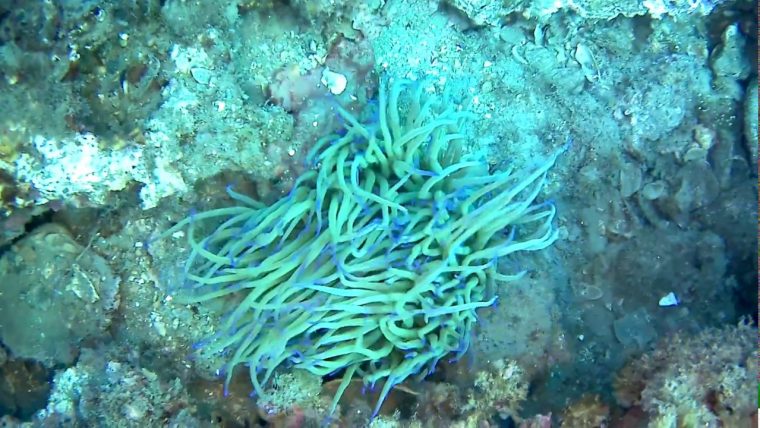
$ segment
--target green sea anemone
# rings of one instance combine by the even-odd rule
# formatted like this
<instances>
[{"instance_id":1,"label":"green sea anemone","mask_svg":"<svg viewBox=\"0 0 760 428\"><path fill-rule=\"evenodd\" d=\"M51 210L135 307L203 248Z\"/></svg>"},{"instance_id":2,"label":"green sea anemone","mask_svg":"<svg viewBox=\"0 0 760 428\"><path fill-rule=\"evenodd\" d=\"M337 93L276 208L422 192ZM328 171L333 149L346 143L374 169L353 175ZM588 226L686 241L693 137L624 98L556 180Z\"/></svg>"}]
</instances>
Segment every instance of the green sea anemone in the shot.
<instances>
[{"instance_id":1,"label":"green sea anemone","mask_svg":"<svg viewBox=\"0 0 760 428\"><path fill-rule=\"evenodd\" d=\"M239 205L200 213L183 220L162 236L187 226L191 251L184 270L191 285L181 296L184 301L198 303L226 297L229 310L206 350L226 354L226 384L236 366L247 365L254 388L259 395L278 367L288 365L321 376L342 374L342 381L330 409L332 413L352 378L359 377L367 387L381 386L375 415L392 387L411 377L422 378L433 371L441 358L459 358L467 351L477 310L497 303L496 283L516 280L522 272L501 273L497 261L515 252L542 250L557 240L557 231L551 225L556 212L553 204L535 202L559 151L532 169L492 173L484 160L462 154L462 126L473 115L459 109L447 98L427 93L423 85L400 80L388 86L381 84L375 120L364 123L342 108L335 107L345 124L340 133L318 140L306 158L310 169L297 179L289 194L269 206L228 188L228 193ZM199 237L199 228L213 224L209 234Z\"/></svg>"}]
</instances>

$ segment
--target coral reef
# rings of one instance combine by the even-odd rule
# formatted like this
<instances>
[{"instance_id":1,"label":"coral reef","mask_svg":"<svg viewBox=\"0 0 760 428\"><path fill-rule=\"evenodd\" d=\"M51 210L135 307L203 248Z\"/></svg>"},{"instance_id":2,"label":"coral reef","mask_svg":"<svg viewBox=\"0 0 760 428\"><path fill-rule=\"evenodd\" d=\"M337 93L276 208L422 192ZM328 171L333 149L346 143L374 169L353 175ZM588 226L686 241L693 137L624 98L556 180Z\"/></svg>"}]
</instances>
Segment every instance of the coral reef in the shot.
<instances>
[{"instance_id":1,"label":"coral reef","mask_svg":"<svg viewBox=\"0 0 760 428\"><path fill-rule=\"evenodd\" d=\"M577 428L604 427L608 426L610 415L610 407L603 403L598 395L587 394L570 404L562 415L561 420L560 427L565 428Z\"/></svg>"},{"instance_id":2,"label":"coral reef","mask_svg":"<svg viewBox=\"0 0 760 428\"><path fill-rule=\"evenodd\" d=\"M749 405L736 394L749 392L754 366L728 354L737 334L753 344L756 326L731 329L743 315L757 315L757 0L368 0L234 0L228 1L8 0L0 3L0 362L0 424L30 426L364 426L374 413L373 426L474 427L624 426L710 424L747 426ZM559 208L551 228L558 240L544 251L514 253L498 261L499 273L528 272L497 291L502 305L442 313L463 304L445 297L476 296L470 304L489 304L496 288L488 266L466 272L479 280L474 288L444 289L436 279L409 302L370 301L387 312L364 314L360 305L327 313L312 310L313 300L288 306L306 294L328 305L365 298L334 294L415 289L410 284L437 260L448 222L461 220L473 188L445 193L443 205L420 197L420 187L436 180L423 163L384 160L377 76L416 81L398 99L404 127L415 105L430 102L426 125L447 117L453 121L436 129L467 153L450 165L470 164L439 181L461 183L464 175L518 176L545 166L535 156L573 140L540 192ZM271 293L248 300L249 260L270 269L304 253L319 255L300 271L301 279L328 278L328 282L287 281L291 272L268 270ZM355 341L352 328L334 329L330 322L372 322L383 317L389 321L363 337L394 344L389 357L373 366L359 353L379 348ZM432 245L393 246L405 258L395 263L382 238L402 240L405 227L430 234ZM181 230L158 243L149 240L187 214L197 245L185 245ZM329 223L339 221L338 245L320 246L302 225L320 225L326 242L333 239ZM362 288L355 269L383 265L371 273L394 284ZM454 349L436 364L399 368L392 382L378 373ZM410 350L399 336L426 328L424 344ZM257 237L252 223L286 211L286 205L304 210L273 219ZM699 362L660 342L676 333L675 344L706 356ZM364 199L355 189L394 192L384 201ZM261 332L230 315L242 304ZM193 282L181 269L189 252L197 255L189 271L207 283ZM540 221L518 226L513 242L543 225ZM316 375L293 365L313 363L317 357L327 362ZM246 221L217 228L237 208ZM273 355L257 352L281 339L288 342ZM617 383L619 401L610 395L612 378L628 362ZM307 329L321 319L310 335L279 328L291 324ZM349 380L339 368L352 361L360 366ZM246 249L223 248L224 241L247 240ZM240 274L244 282L222 282L222 272ZM406 216L388 202L395 202L420 216ZM251 398L251 380L259 381L261 395ZM433 138L418 145L424 160ZM673 296L674 305L658 305L663 296ZM200 304L197 297L228 293ZM374 391L364 374L378 376ZM219 218L202 217L222 206ZM345 206L360 212L347 220ZM278 294L295 283L293 295ZM306 321L290 323L298 312Z\"/></svg>"},{"instance_id":3,"label":"coral reef","mask_svg":"<svg viewBox=\"0 0 760 428\"><path fill-rule=\"evenodd\" d=\"M664 427L711 426L747 426L757 409L755 390L758 375L756 354L757 332L751 324L743 322L737 326L708 329L694 336L679 334L661 342L655 350L631 362L621 370L615 382L616 398L625 407L639 406L648 414L651 426Z\"/></svg>"},{"instance_id":4,"label":"coral reef","mask_svg":"<svg viewBox=\"0 0 760 428\"><path fill-rule=\"evenodd\" d=\"M476 419L487 420L494 411L503 419L511 418L519 420L519 411L522 403L528 395L528 378L525 372L516 362L507 360L498 360L493 363L491 368L477 373L472 391L468 394L467 402L464 406L464 412L473 414Z\"/></svg>"},{"instance_id":5,"label":"coral reef","mask_svg":"<svg viewBox=\"0 0 760 428\"><path fill-rule=\"evenodd\" d=\"M293 372L287 373L275 373L269 386L265 389L263 394L258 399L258 405L265 413L270 414L281 413L286 410L296 407L315 409L320 408L320 401L319 396L322 386L322 382L321 378L303 370L294 370Z\"/></svg>"},{"instance_id":6,"label":"coral reef","mask_svg":"<svg viewBox=\"0 0 760 428\"><path fill-rule=\"evenodd\" d=\"M74 366L58 373L53 381L53 389L47 408L39 412L36 416L38 423L71 426L97 426L124 427L141 425L154 426L199 426L197 421L188 415L189 405L186 390L179 380L164 381L153 372L147 369L139 369L130 364L104 360L104 356L90 352Z\"/></svg>"}]
</instances>

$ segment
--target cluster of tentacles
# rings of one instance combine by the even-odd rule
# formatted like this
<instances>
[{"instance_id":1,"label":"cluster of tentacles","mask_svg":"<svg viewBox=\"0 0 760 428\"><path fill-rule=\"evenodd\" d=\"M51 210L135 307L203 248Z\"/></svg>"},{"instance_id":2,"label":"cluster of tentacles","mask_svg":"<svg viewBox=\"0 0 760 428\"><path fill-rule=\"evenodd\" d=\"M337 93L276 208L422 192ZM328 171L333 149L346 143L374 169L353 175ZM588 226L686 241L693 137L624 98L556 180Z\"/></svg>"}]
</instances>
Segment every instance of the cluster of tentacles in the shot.
<instances>
[{"instance_id":1,"label":"cluster of tentacles","mask_svg":"<svg viewBox=\"0 0 760 428\"><path fill-rule=\"evenodd\" d=\"M336 107L345 124L341 133L319 140L307 157L310 169L297 180L290 193L270 206L228 189L239 205L204 212L185 219L163 235L188 226L191 251L185 271L190 287L182 292L184 301L199 302L235 296L218 333L208 345L211 351L226 353L228 383L234 367L245 364L258 394L277 368L285 364L322 376L343 372L343 379L332 405L332 411L352 378L360 377L367 387L381 387L375 414L392 387L414 376L421 378L434 371L437 363L444 358L459 358L468 348L477 309L496 304L495 283L517 279L521 272L500 273L496 262L514 252L545 249L558 235L551 223L556 211L552 204L535 202L557 153L530 170L490 172L485 160L463 155L461 126L471 117L444 98L426 92L424 85L402 81L381 86L375 120L365 124L348 112Z\"/></svg>"}]
</instances>

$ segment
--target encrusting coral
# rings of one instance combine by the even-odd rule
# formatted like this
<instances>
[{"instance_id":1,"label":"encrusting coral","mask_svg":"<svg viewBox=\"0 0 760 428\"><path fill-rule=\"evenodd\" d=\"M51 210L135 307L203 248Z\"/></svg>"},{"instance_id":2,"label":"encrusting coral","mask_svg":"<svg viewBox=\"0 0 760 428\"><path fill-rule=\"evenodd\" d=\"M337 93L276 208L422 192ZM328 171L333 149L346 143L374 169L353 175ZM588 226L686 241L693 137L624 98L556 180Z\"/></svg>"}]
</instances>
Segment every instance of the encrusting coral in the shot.
<instances>
[{"instance_id":1,"label":"encrusting coral","mask_svg":"<svg viewBox=\"0 0 760 428\"><path fill-rule=\"evenodd\" d=\"M181 291L181 301L196 303L227 297L230 307L217 334L208 341L205 351L225 353L227 383L237 365L247 365L256 394L262 395L264 385L281 364L324 376L344 372L330 410L334 411L343 392L355 376L361 378L367 388L382 383L375 414L392 387L411 377L422 378L434 371L440 359L461 357L467 351L477 309L496 304L495 283L516 280L522 272L499 273L498 260L515 252L542 250L557 240L557 230L551 225L556 212L553 204L535 202L560 151L526 171L490 172L485 160L462 154L462 126L473 115L460 109L450 99L426 93L424 84L399 81L381 88L374 120L362 121L340 107L334 107L344 122L344 129L317 142L307 157L309 170L298 178L288 195L268 206L228 188L228 193L239 205L195 214L163 233L161 238L187 226L191 251L184 270L189 286Z\"/></svg>"},{"instance_id":2,"label":"encrusting coral","mask_svg":"<svg viewBox=\"0 0 760 428\"><path fill-rule=\"evenodd\" d=\"M640 406L649 416L649 426L657 427L728 426L755 426L750 422L756 415L756 398L754 390L757 379L756 347L757 331L748 321L743 320L736 326L707 329L696 335L677 334L660 343L655 350L631 362L622 369L615 382L615 394L620 404L627 407Z\"/></svg>"}]
</instances>

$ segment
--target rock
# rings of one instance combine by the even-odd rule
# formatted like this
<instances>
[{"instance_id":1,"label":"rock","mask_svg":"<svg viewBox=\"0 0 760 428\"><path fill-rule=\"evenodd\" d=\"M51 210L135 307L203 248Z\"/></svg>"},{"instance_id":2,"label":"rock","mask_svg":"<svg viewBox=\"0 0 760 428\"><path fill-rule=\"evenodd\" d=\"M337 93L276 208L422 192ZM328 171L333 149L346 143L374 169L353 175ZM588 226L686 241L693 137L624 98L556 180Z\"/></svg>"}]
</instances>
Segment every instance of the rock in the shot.
<instances>
[{"instance_id":1,"label":"rock","mask_svg":"<svg viewBox=\"0 0 760 428\"><path fill-rule=\"evenodd\" d=\"M744 103L744 128L745 144L750 156L753 170L757 170L758 148L758 80L755 78L750 81L745 94Z\"/></svg>"},{"instance_id":2,"label":"rock","mask_svg":"<svg viewBox=\"0 0 760 428\"><path fill-rule=\"evenodd\" d=\"M13 356L37 360L49 367L59 364L69 365L74 361L82 341L105 335L112 313L118 306L118 289L119 281L103 258L78 244L63 227L49 223L39 228L13 246L0 260L0 278L3 278L2 289L3 297L0 301L0 337Z\"/></svg>"}]
</instances>

